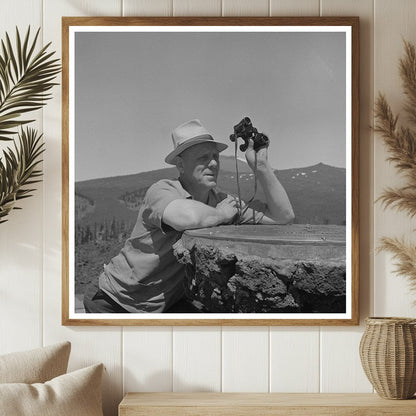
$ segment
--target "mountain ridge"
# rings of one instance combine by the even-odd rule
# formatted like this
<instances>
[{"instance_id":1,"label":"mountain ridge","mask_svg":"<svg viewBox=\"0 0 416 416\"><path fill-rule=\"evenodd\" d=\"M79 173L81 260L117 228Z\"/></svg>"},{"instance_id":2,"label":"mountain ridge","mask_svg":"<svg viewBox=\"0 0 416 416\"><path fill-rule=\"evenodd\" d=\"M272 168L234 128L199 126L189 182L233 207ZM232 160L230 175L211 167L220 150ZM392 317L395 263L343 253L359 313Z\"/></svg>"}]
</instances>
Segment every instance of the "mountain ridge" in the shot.
<instances>
[{"instance_id":1,"label":"mountain ridge","mask_svg":"<svg viewBox=\"0 0 416 416\"><path fill-rule=\"evenodd\" d=\"M76 205L76 214L77 222L82 225L110 221L115 218L133 225L145 192L149 186L161 179L177 179L177 171L174 166L150 171L104 178L92 179L75 183ZM320 224L345 224L345 205L346 169L327 165L322 162L311 166L278 170L273 171L285 188L294 209L297 223ZM220 163L221 168L218 180L218 189L227 193L237 195L235 164L234 156L221 156ZM255 185L255 176L245 161L238 159L239 179L242 199L248 200L253 196ZM257 186L256 198L265 201L265 196L261 187ZM81 205L84 211L80 213Z\"/></svg>"}]
</instances>

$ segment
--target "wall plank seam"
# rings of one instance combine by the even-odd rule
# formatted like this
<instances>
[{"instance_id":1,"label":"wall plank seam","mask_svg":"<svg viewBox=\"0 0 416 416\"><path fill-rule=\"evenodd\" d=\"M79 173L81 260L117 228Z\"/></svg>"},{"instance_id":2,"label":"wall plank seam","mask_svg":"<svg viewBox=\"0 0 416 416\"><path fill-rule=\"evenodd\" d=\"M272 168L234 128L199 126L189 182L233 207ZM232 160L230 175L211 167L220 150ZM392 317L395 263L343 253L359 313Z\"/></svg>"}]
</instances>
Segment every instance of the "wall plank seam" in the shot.
<instances>
[{"instance_id":1,"label":"wall plank seam","mask_svg":"<svg viewBox=\"0 0 416 416\"><path fill-rule=\"evenodd\" d=\"M272 352L271 343L271 328L269 325L268 330L268 393L272 392L271 391L271 350ZM270 5L270 0L269 3Z\"/></svg>"},{"instance_id":2,"label":"wall plank seam","mask_svg":"<svg viewBox=\"0 0 416 416\"><path fill-rule=\"evenodd\" d=\"M223 326L221 326L220 329L220 392L224 391L223 390Z\"/></svg>"},{"instance_id":3,"label":"wall plank seam","mask_svg":"<svg viewBox=\"0 0 416 416\"><path fill-rule=\"evenodd\" d=\"M323 372L322 367L323 363L322 354L322 335L323 337L322 331L322 327L319 327L318 344L318 352L319 350L318 359L318 372L319 388L319 392L322 393L323 391L323 385L322 374Z\"/></svg>"},{"instance_id":4,"label":"wall plank seam","mask_svg":"<svg viewBox=\"0 0 416 416\"><path fill-rule=\"evenodd\" d=\"M374 274L375 264L375 254L374 245L376 228L374 212L375 208L373 204L372 217L373 225L372 242L373 240L372 262L372 266L370 265L371 270L373 274L372 285L372 299L371 312L374 317L375 311L375 305L376 303L374 286L375 278ZM372 75L373 91L373 104L375 101L376 88L375 83L375 55L376 51L375 44L375 26L376 26L375 22L376 0L372 0L372 26L373 48L372 60L373 65L372 67L373 71ZM374 167L376 166L374 141L376 136L372 133L372 149L373 167L372 165L373 173L373 180L371 185L373 190L373 201L376 201L375 194L374 178L375 174ZM372 121L374 126L374 111L373 114ZM375 389L373 387L372 392L375 393Z\"/></svg>"},{"instance_id":5,"label":"wall plank seam","mask_svg":"<svg viewBox=\"0 0 416 416\"><path fill-rule=\"evenodd\" d=\"M171 376L171 390L173 393L174 389L174 344L174 329L175 328L171 327L171 366L170 370Z\"/></svg>"},{"instance_id":6,"label":"wall plank seam","mask_svg":"<svg viewBox=\"0 0 416 416\"><path fill-rule=\"evenodd\" d=\"M44 227L42 227L42 257L41 255L42 268L41 266L42 273L40 277L40 335L40 345L45 347L45 342L44 319L44 293L45 259L44 255L46 246L45 241L45 236ZM43 28L45 27L45 0L42 0L41 7L42 7L41 14L41 26L42 24L41 39L42 45L44 45L44 32ZM42 189L42 201L43 205L42 212L42 224L44 224L45 214L45 208L46 204L45 197L45 190L44 179L41 183ZM43 133L44 117L44 111L42 108L42 131ZM45 143L45 137L42 138L43 143ZM42 163L42 169L43 167L43 161Z\"/></svg>"},{"instance_id":7,"label":"wall plank seam","mask_svg":"<svg viewBox=\"0 0 416 416\"><path fill-rule=\"evenodd\" d=\"M123 398L126 393L125 388L125 380L126 378L124 361L125 361L124 353L125 349L125 327L121 326L123 327L120 327L120 365L121 387L121 391L123 396ZM120 0L120 14L122 18L124 15L124 0Z\"/></svg>"},{"instance_id":8,"label":"wall plank seam","mask_svg":"<svg viewBox=\"0 0 416 416\"><path fill-rule=\"evenodd\" d=\"M323 392L323 383L322 376L323 372L322 367L323 363L322 354L322 338L323 334L322 332L322 328L320 325L318 335L318 352L319 350L318 359L319 363L318 364L318 369L319 375L318 373L319 387L319 392ZM319 16L322 17L322 0L319 0Z\"/></svg>"},{"instance_id":9,"label":"wall plank seam","mask_svg":"<svg viewBox=\"0 0 416 416\"><path fill-rule=\"evenodd\" d=\"M373 236L372 234L373 246L372 258L373 264L373 279L372 302L373 300L372 309L372 315L374 316L375 312L376 298L376 290L374 290L374 285L375 279L374 273L376 261L376 252L374 248L376 240L376 215L374 215L375 206L374 204L373 213ZM373 101L375 104L376 96L375 71L374 69L376 61L376 46L375 48L376 23L375 19L376 15L376 0L373 0L373 25L372 29L373 43ZM375 169L376 163L375 140L376 138L374 133L372 139L373 144L372 148L373 156L373 171L375 176L374 167ZM372 183L373 191L372 196L374 201L376 200L375 179L373 176L373 185ZM374 124L375 118L373 111L372 121L373 126Z\"/></svg>"},{"instance_id":10,"label":"wall plank seam","mask_svg":"<svg viewBox=\"0 0 416 416\"><path fill-rule=\"evenodd\" d=\"M121 327L120 336L120 361L121 381L121 389L123 398L126 392L125 389L125 380L124 361L124 344L125 346L124 337L124 327Z\"/></svg>"}]
</instances>

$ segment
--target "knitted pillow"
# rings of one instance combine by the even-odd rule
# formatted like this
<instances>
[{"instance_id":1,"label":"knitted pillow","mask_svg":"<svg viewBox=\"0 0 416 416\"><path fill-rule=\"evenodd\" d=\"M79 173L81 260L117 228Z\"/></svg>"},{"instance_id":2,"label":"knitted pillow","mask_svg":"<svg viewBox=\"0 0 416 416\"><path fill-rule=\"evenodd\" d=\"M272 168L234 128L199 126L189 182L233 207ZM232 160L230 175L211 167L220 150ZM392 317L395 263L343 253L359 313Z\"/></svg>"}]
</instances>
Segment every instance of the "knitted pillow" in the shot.
<instances>
[{"instance_id":1,"label":"knitted pillow","mask_svg":"<svg viewBox=\"0 0 416 416\"><path fill-rule=\"evenodd\" d=\"M29 416L103 416L102 407L102 400L101 385L103 368L103 364L98 364L57 377L45 383L28 384L18 383L10 383L0 384L0 415Z\"/></svg>"},{"instance_id":2,"label":"knitted pillow","mask_svg":"<svg viewBox=\"0 0 416 416\"><path fill-rule=\"evenodd\" d=\"M42 383L66 373L67 369L71 346L70 342L63 342L57 344L28 351L12 353L0 356L0 383Z\"/></svg>"}]
</instances>

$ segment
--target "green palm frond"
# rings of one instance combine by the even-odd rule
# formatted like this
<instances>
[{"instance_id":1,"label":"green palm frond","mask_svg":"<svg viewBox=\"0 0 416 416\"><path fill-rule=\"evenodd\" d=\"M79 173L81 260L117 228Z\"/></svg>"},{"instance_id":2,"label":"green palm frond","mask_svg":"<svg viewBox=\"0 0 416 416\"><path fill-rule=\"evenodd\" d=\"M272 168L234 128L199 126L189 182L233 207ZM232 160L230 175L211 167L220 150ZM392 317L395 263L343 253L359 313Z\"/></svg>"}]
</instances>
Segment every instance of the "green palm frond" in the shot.
<instances>
[{"instance_id":1,"label":"green palm frond","mask_svg":"<svg viewBox=\"0 0 416 416\"><path fill-rule=\"evenodd\" d=\"M36 33L31 41L30 36L30 26L22 42L18 28L16 28L16 43L14 48L6 31L5 40L0 41L0 140L12 140L9 136L17 133L13 129L33 121L19 118L22 114L42 108L52 96L49 92L52 87L57 84L53 82L61 68L58 59L51 59L55 52L48 52L49 43L36 53L35 49L40 29Z\"/></svg>"},{"instance_id":2,"label":"green palm frond","mask_svg":"<svg viewBox=\"0 0 416 416\"><path fill-rule=\"evenodd\" d=\"M3 153L3 159L0 159L0 223L5 222L5 217L9 214L12 209L20 209L15 205L16 201L29 197L35 189L30 186L41 181L42 172L38 165L42 162L41 156L44 151L44 144L42 141L42 135L39 135L35 129L27 128L18 133L19 145L14 144L14 149L8 147Z\"/></svg>"}]
</instances>

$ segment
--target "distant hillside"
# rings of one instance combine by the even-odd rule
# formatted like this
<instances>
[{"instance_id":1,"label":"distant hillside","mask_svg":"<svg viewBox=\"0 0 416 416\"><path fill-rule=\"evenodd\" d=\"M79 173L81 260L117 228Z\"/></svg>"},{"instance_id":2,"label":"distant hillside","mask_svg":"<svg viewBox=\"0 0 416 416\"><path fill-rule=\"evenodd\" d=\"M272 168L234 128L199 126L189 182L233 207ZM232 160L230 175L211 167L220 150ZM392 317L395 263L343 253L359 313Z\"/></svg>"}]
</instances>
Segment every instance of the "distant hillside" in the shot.
<instances>
[{"instance_id":1,"label":"distant hillside","mask_svg":"<svg viewBox=\"0 0 416 416\"><path fill-rule=\"evenodd\" d=\"M114 218L125 221L126 224L133 226L137 217L137 211L129 208L121 199L123 195L136 192L141 193L143 189L147 189L153 183L161 179L173 179L177 177L177 171L175 167L136 174L84 181L75 183L75 191L76 195L80 194L89 198L94 201L95 205L94 214L83 217L78 224L83 225L91 225L98 224L110 221Z\"/></svg>"},{"instance_id":2,"label":"distant hillside","mask_svg":"<svg viewBox=\"0 0 416 416\"><path fill-rule=\"evenodd\" d=\"M295 222L313 224L335 224L344 225L346 212L345 207L346 201L345 197L346 185L346 170L342 168L337 168L320 163L313 166L275 171L276 175L284 187L292 204L296 217ZM241 195L244 200L248 200L253 196L255 177L249 168L248 173L243 173L239 171ZM220 189L230 193L237 194L236 177L235 172L221 171L218 183ZM265 198L262 188L258 185L255 198L265 202Z\"/></svg>"},{"instance_id":3,"label":"distant hillside","mask_svg":"<svg viewBox=\"0 0 416 416\"><path fill-rule=\"evenodd\" d=\"M75 193L75 209L76 219L77 221L85 217L89 214L93 213L95 208L94 204L94 200L90 198L84 196L84 195Z\"/></svg>"},{"instance_id":4,"label":"distant hillside","mask_svg":"<svg viewBox=\"0 0 416 416\"><path fill-rule=\"evenodd\" d=\"M83 209L82 213L76 212L77 225L84 226L98 224L115 220L124 222L128 228L133 226L137 216L137 212L147 188L155 182L161 179L173 179L177 177L177 169L173 167L130 175L98 179L75 183L75 192L78 200L84 203L76 205L76 211L80 205ZM333 167L321 163L310 167L283 170L275 172L288 194L294 209L297 223L322 224L345 224L345 209L346 169ZM218 182L218 188L225 192L237 194L235 158L229 157L221 157L221 171ZM247 200L252 197L254 190L254 175L245 161L238 160L241 193L243 198ZM264 194L259 185L255 199L264 200ZM88 202L88 209L84 206Z\"/></svg>"},{"instance_id":5,"label":"distant hillside","mask_svg":"<svg viewBox=\"0 0 416 416\"><path fill-rule=\"evenodd\" d=\"M333 167L320 163L313 166L300 169L290 169L277 171L277 175L287 192L295 212L297 223L322 224L332 224L345 225L346 215L346 169Z\"/></svg>"}]
</instances>

